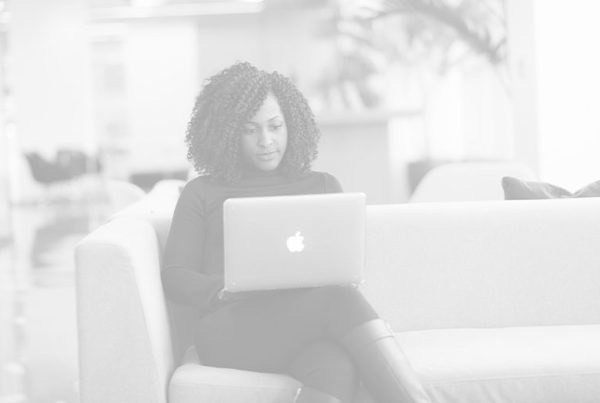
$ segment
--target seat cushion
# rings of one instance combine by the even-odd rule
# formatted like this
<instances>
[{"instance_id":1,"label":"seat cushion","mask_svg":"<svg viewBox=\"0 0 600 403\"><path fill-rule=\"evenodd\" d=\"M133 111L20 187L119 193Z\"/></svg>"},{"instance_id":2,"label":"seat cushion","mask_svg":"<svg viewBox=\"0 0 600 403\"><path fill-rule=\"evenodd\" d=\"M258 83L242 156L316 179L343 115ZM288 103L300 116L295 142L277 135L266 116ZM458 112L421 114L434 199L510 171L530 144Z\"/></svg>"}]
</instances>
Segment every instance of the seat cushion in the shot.
<instances>
[{"instance_id":1,"label":"seat cushion","mask_svg":"<svg viewBox=\"0 0 600 403\"><path fill-rule=\"evenodd\" d=\"M172 378L169 389L169 403L268 403L292 402L301 384L293 378L285 375L261 373L239 370L204 366L197 363L187 363L177 368Z\"/></svg>"},{"instance_id":2,"label":"seat cushion","mask_svg":"<svg viewBox=\"0 0 600 403\"><path fill-rule=\"evenodd\" d=\"M422 380L434 403L564 403L568 402L589 403L600 401L600 325L580 326L548 326L481 329L456 329L401 332L397 337L414 368Z\"/></svg>"}]
</instances>

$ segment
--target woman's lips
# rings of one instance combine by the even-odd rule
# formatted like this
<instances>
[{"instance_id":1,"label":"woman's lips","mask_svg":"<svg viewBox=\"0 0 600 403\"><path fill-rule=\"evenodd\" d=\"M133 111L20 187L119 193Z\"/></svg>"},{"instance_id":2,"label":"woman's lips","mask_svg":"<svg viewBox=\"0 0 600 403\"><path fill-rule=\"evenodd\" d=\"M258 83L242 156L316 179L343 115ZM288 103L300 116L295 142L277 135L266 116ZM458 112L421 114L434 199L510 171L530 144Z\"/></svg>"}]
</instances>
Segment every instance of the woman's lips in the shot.
<instances>
[{"instance_id":1,"label":"woman's lips","mask_svg":"<svg viewBox=\"0 0 600 403\"><path fill-rule=\"evenodd\" d=\"M276 151L271 151L273 152L261 153L257 154L257 158L262 161L269 161L275 158L278 152Z\"/></svg>"}]
</instances>

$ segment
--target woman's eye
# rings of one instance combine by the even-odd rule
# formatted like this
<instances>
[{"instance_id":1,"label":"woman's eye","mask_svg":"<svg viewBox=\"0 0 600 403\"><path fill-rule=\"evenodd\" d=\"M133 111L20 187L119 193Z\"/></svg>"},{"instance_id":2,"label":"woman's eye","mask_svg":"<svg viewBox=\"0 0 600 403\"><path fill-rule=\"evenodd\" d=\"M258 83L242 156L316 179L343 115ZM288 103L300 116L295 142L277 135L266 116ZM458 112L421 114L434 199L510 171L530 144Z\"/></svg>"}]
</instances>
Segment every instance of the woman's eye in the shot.
<instances>
[{"instance_id":1,"label":"woman's eye","mask_svg":"<svg viewBox=\"0 0 600 403\"><path fill-rule=\"evenodd\" d=\"M256 129L253 127L245 127L244 130L244 134L248 135L252 135L256 133Z\"/></svg>"},{"instance_id":2,"label":"woman's eye","mask_svg":"<svg viewBox=\"0 0 600 403\"><path fill-rule=\"evenodd\" d=\"M281 124L274 124L270 126L271 130L275 131L280 129L283 125Z\"/></svg>"}]
</instances>

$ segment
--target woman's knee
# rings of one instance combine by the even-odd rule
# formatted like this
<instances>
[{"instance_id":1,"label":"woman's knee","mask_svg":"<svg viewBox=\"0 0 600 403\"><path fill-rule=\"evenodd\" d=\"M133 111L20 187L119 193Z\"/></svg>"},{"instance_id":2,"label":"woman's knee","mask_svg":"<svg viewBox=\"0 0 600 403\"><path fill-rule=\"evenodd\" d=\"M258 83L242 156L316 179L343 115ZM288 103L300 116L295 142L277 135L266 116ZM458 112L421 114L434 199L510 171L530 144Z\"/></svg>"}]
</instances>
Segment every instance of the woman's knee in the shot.
<instances>
[{"instance_id":1,"label":"woman's knee","mask_svg":"<svg viewBox=\"0 0 600 403\"><path fill-rule=\"evenodd\" d=\"M340 337L355 326L378 317L377 313L359 290L353 287L335 286L328 286L315 289L312 296L320 308L322 313L327 317L327 324L330 336L336 339Z\"/></svg>"},{"instance_id":2,"label":"woman's knee","mask_svg":"<svg viewBox=\"0 0 600 403\"><path fill-rule=\"evenodd\" d=\"M346 305L346 306L354 304L358 302L361 303L364 301L364 297L357 288L346 286L323 286L311 290L311 297L321 302L321 306L325 307L328 306Z\"/></svg>"}]
</instances>

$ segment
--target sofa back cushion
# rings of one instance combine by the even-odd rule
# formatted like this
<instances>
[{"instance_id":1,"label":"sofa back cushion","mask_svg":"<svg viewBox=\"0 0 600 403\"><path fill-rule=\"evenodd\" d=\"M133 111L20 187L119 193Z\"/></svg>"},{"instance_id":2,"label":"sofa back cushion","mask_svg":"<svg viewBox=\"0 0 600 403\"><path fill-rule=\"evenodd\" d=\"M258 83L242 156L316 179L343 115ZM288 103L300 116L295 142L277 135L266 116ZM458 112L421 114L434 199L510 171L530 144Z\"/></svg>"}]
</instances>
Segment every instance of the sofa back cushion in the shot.
<instances>
[{"instance_id":1,"label":"sofa back cushion","mask_svg":"<svg viewBox=\"0 0 600 403\"><path fill-rule=\"evenodd\" d=\"M526 326L531 325L600 324L600 305L597 301L600 288L600 199L583 199L498 201L452 203L423 203L367 207L366 283L361 288L396 330L416 330L436 328Z\"/></svg>"}]
</instances>

